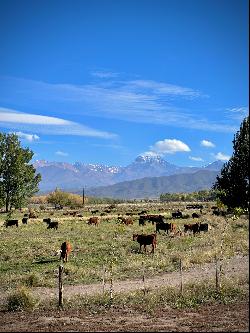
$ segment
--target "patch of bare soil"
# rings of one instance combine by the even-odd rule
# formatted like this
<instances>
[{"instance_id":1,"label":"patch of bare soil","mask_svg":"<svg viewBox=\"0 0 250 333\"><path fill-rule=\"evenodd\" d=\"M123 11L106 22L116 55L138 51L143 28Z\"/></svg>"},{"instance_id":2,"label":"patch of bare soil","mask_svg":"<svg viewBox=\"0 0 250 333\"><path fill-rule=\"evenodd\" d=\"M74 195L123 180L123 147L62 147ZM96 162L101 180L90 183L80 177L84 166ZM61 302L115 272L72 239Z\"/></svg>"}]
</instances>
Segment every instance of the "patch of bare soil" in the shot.
<instances>
[{"instance_id":1,"label":"patch of bare soil","mask_svg":"<svg viewBox=\"0 0 250 333\"><path fill-rule=\"evenodd\" d=\"M83 311L70 310L49 312L43 311L37 311L30 313L14 313L2 312L0 315L0 324L1 332L249 332L249 317L248 302L236 303L238 304L201 306L198 310L189 309L187 310L180 310L168 308L160 309L154 316L117 309L111 309L104 313L90 315Z\"/></svg>"}]
</instances>

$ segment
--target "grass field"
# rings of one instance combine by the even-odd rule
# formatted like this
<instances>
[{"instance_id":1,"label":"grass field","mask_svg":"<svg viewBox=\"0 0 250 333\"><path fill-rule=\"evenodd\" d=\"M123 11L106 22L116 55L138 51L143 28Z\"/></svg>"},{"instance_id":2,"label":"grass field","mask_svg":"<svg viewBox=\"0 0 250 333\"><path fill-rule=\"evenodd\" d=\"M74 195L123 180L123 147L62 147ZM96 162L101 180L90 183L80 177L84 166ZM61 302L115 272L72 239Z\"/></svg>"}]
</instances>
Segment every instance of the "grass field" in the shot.
<instances>
[{"instance_id":1,"label":"grass field","mask_svg":"<svg viewBox=\"0 0 250 333\"><path fill-rule=\"evenodd\" d=\"M238 254L248 255L249 247L249 224L247 216L242 216L238 219L234 219L230 216L226 217L212 215L211 203L207 204L199 221L208 223L211 229L207 232L196 235L167 235L162 231L157 236L157 245L155 254L139 252L139 244L132 240L133 233L155 233L155 226L148 222L143 227L139 226L137 213L146 208L149 214L161 214L170 219L171 212L178 208L183 211L187 218L172 220L182 231L184 223L193 223L197 221L188 216L193 212L187 211L184 204L164 204L150 203L141 207L135 204L120 204L110 213L100 216L101 223L97 226L87 224L91 209L98 209L101 213L106 207L102 205L93 207L86 206L79 211L84 217L75 217L62 215L64 211L53 211L53 215L50 215L52 210L38 212L38 218L29 219L27 226L21 223L24 212L13 212L12 218L19 218L19 228L14 226L6 228L4 224L7 215L1 212L0 219L0 251L1 255L0 276L0 283L2 290L8 290L20 285L33 286L55 287L57 283L59 256L55 252L60 249L61 243L66 240L70 241L73 249L68 262L64 264L65 272L64 284L90 284L102 281L104 268L109 272L112 263L113 280L120 280L142 277L142 264L145 268L145 274L149 277L164 272L171 272L179 269L179 259L182 259L184 270L197 263L201 264L214 261L215 255L228 258ZM129 226L121 225L118 219L118 214L125 216L126 212L133 214L134 224ZM59 230L48 229L46 224L41 220L46 217L51 217L53 221L59 221Z\"/></svg>"}]
</instances>

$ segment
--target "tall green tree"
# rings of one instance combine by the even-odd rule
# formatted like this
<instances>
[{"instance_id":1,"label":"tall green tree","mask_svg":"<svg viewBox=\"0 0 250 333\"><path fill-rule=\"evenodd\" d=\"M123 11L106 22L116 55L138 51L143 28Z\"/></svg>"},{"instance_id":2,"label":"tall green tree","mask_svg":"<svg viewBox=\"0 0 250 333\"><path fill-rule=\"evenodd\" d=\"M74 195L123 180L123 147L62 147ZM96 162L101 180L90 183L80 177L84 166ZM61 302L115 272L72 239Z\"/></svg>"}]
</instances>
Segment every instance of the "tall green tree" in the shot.
<instances>
[{"instance_id":1,"label":"tall green tree","mask_svg":"<svg viewBox=\"0 0 250 333\"><path fill-rule=\"evenodd\" d=\"M41 174L36 174L36 170L30 162L34 153L28 148L22 148L19 140L17 134L10 134L0 133L0 201L5 207L7 213L13 208L21 208L33 194L39 190L38 185L41 179Z\"/></svg>"},{"instance_id":2,"label":"tall green tree","mask_svg":"<svg viewBox=\"0 0 250 333\"><path fill-rule=\"evenodd\" d=\"M249 117L246 117L241 124L240 129L234 136L233 143L233 152L232 156L227 163L225 163L221 171L221 175L217 176L216 181L213 187L216 190L218 199L225 205L230 209L238 207L245 209L249 209Z\"/></svg>"}]
</instances>

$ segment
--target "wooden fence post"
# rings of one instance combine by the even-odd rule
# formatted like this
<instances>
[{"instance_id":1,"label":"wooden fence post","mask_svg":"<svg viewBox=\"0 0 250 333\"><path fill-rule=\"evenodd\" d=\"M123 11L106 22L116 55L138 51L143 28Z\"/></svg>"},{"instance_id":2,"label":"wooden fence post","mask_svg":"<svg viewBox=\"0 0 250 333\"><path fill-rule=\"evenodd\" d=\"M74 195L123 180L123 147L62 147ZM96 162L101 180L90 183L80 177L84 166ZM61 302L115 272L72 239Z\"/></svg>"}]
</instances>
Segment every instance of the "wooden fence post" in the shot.
<instances>
[{"instance_id":1,"label":"wooden fence post","mask_svg":"<svg viewBox=\"0 0 250 333\"><path fill-rule=\"evenodd\" d=\"M102 283L103 295L105 291L105 277L106 269L104 265L103 268L103 276Z\"/></svg>"},{"instance_id":2,"label":"wooden fence post","mask_svg":"<svg viewBox=\"0 0 250 333\"><path fill-rule=\"evenodd\" d=\"M219 283L219 277L218 262L218 258L216 254L215 258L216 264L216 277L215 275L216 281L216 291L219 291L220 284Z\"/></svg>"},{"instance_id":3,"label":"wooden fence post","mask_svg":"<svg viewBox=\"0 0 250 333\"><path fill-rule=\"evenodd\" d=\"M113 276L112 269L112 265L111 263L110 272L110 299L112 303L113 297Z\"/></svg>"},{"instance_id":4,"label":"wooden fence post","mask_svg":"<svg viewBox=\"0 0 250 333\"><path fill-rule=\"evenodd\" d=\"M180 278L181 276L180 290L181 295L183 295L183 278L182 267L183 269L182 264L182 260L180 257Z\"/></svg>"},{"instance_id":5,"label":"wooden fence post","mask_svg":"<svg viewBox=\"0 0 250 333\"><path fill-rule=\"evenodd\" d=\"M62 307L63 305L63 268L64 270L63 265L60 265L59 268L59 307Z\"/></svg>"},{"instance_id":6,"label":"wooden fence post","mask_svg":"<svg viewBox=\"0 0 250 333\"><path fill-rule=\"evenodd\" d=\"M144 261L142 261L142 278L143 286L143 290L144 296L146 294L145 281L145 270Z\"/></svg>"}]
</instances>

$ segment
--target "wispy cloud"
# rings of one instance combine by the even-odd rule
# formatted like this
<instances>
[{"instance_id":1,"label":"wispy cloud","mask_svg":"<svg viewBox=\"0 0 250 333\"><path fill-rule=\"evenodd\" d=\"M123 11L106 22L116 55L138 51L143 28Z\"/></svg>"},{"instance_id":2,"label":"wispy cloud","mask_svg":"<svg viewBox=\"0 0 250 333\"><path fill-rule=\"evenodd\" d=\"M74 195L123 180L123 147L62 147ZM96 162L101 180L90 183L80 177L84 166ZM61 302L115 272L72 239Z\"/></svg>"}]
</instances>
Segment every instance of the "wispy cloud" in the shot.
<instances>
[{"instance_id":1,"label":"wispy cloud","mask_svg":"<svg viewBox=\"0 0 250 333\"><path fill-rule=\"evenodd\" d=\"M70 114L81 115L86 115L94 117L116 119L131 122L157 124L177 127L210 131L225 132L235 132L239 128L235 123L214 121L208 119L200 113L193 112L180 106L182 98L189 99L203 98L204 94L197 90L189 88L151 80L127 80L115 79L105 80L107 77L97 83L81 85L59 84L53 84L37 81L6 77L0 78L0 86L4 88L0 90L0 102L7 103L12 103L13 99L22 109L32 106L33 110L43 110L43 115L50 114L55 110L60 110L60 115L66 115Z\"/></svg>"},{"instance_id":2,"label":"wispy cloud","mask_svg":"<svg viewBox=\"0 0 250 333\"><path fill-rule=\"evenodd\" d=\"M111 78L117 77L119 74L120 73L117 73L109 71L95 71L91 73L92 76L97 77L102 79Z\"/></svg>"},{"instance_id":3,"label":"wispy cloud","mask_svg":"<svg viewBox=\"0 0 250 333\"><path fill-rule=\"evenodd\" d=\"M229 118L234 119L240 121L242 121L249 113L249 107L247 106L243 106L245 107L236 107L228 108L226 109L226 113Z\"/></svg>"},{"instance_id":4,"label":"wispy cloud","mask_svg":"<svg viewBox=\"0 0 250 333\"><path fill-rule=\"evenodd\" d=\"M184 87L156 81L150 80L131 80L133 81L128 81L125 86L127 89L134 90L144 90L157 95L175 96L192 98L205 97L205 95L200 92L200 91L189 88Z\"/></svg>"},{"instance_id":5,"label":"wispy cloud","mask_svg":"<svg viewBox=\"0 0 250 333\"><path fill-rule=\"evenodd\" d=\"M150 148L149 152L143 153L149 155L151 151L152 156L153 155L157 155L174 154L178 152L187 152L191 151L191 150L188 145L181 141L176 139L165 139L161 141L157 141L154 145L150 146Z\"/></svg>"},{"instance_id":6,"label":"wispy cloud","mask_svg":"<svg viewBox=\"0 0 250 333\"><path fill-rule=\"evenodd\" d=\"M65 157L69 155L68 153L61 151L56 151L56 153L54 154Z\"/></svg>"},{"instance_id":7,"label":"wispy cloud","mask_svg":"<svg viewBox=\"0 0 250 333\"><path fill-rule=\"evenodd\" d=\"M101 138L108 139L116 137L116 134L96 130L75 122L69 121L61 118L32 114L25 113L14 110L4 108L0 108L0 127L20 130L24 130L28 131L32 130L39 133L54 135L65 135L97 137ZM23 136L23 132L19 131Z\"/></svg>"},{"instance_id":8,"label":"wispy cloud","mask_svg":"<svg viewBox=\"0 0 250 333\"><path fill-rule=\"evenodd\" d=\"M200 143L201 146L211 148L215 147L215 144L210 141L206 140L202 140Z\"/></svg>"},{"instance_id":9,"label":"wispy cloud","mask_svg":"<svg viewBox=\"0 0 250 333\"><path fill-rule=\"evenodd\" d=\"M14 132L15 134L21 138L26 140L30 142L36 141L40 139L38 135L34 134L30 134L21 132L17 131L19 132Z\"/></svg>"},{"instance_id":10,"label":"wispy cloud","mask_svg":"<svg viewBox=\"0 0 250 333\"><path fill-rule=\"evenodd\" d=\"M224 161L228 161L230 158L230 156L220 152L219 152L213 156L218 160Z\"/></svg>"},{"instance_id":11,"label":"wispy cloud","mask_svg":"<svg viewBox=\"0 0 250 333\"><path fill-rule=\"evenodd\" d=\"M195 161L199 161L197 162L201 161L203 161L205 160L200 157L197 157L189 156L189 159Z\"/></svg>"}]
</instances>

